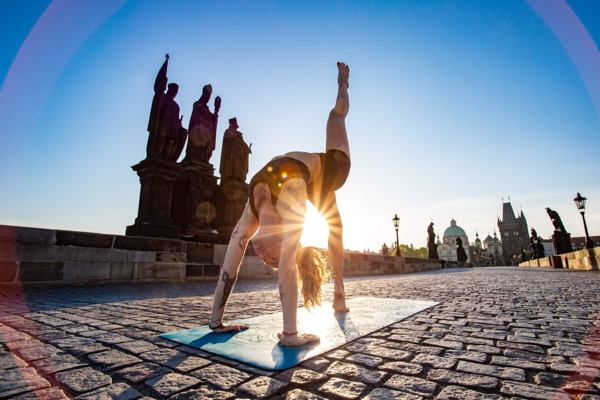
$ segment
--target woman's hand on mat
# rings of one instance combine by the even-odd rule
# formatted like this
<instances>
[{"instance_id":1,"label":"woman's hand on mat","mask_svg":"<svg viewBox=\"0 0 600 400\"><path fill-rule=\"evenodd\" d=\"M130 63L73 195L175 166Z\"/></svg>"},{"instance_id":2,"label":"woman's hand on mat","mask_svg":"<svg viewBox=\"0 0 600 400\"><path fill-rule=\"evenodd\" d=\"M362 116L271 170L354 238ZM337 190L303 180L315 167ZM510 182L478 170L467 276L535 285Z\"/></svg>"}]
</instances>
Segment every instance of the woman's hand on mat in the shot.
<instances>
[{"instance_id":1,"label":"woman's hand on mat","mask_svg":"<svg viewBox=\"0 0 600 400\"><path fill-rule=\"evenodd\" d=\"M289 347L295 347L302 346L308 343L313 342L319 342L320 339L318 335L308 333L298 332L292 335L285 335L282 333L278 333L278 338L280 339L280 343L284 346Z\"/></svg>"},{"instance_id":2,"label":"woman's hand on mat","mask_svg":"<svg viewBox=\"0 0 600 400\"><path fill-rule=\"evenodd\" d=\"M221 325L220 327L213 329L211 328L213 332L219 333L223 333L235 331L239 332L240 331L245 330L249 328L247 325L239 324L232 324L230 325Z\"/></svg>"}]
</instances>

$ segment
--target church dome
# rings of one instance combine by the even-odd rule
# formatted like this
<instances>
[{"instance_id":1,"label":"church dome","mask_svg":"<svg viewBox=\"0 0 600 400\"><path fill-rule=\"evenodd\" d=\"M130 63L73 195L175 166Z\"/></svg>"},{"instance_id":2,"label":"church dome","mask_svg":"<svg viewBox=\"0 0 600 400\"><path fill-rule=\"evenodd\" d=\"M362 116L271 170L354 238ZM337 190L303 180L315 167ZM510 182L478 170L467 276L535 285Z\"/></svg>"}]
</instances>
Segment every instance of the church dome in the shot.
<instances>
[{"instance_id":1,"label":"church dome","mask_svg":"<svg viewBox=\"0 0 600 400\"><path fill-rule=\"evenodd\" d=\"M457 222L453 219L451 221L451 225L445 230L443 236L444 238L453 237L465 237L466 235L465 231L455 223Z\"/></svg>"}]
</instances>

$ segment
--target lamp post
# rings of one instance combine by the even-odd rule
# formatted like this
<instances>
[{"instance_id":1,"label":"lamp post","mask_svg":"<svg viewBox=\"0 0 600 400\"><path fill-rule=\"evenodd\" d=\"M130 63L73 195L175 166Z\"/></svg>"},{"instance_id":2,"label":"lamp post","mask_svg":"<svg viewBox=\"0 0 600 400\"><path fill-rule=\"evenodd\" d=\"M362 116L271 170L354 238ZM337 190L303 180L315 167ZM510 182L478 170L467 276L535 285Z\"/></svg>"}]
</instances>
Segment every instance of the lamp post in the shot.
<instances>
[{"instance_id":1,"label":"lamp post","mask_svg":"<svg viewBox=\"0 0 600 400\"><path fill-rule=\"evenodd\" d=\"M399 218L396 213L395 216L392 220L393 221L396 233L396 254L398 257L402 255L400 253L399 240L398 232L399 228L399 224L400 218Z\"/></svg>"},{"instance_id":2,"label":"lamp post","mask_svg":"<svg viewBox=\"0 0 600 400\"><path fill-rule=\"evenodd\" d=\"M578 210L579 210L583 220L584 228L585 232L586 242L585 248L589 249L594 247L594 244L591 239L589 235L587 226L585 218L585 212L586 198L581 196L582 195L578 192L577 191L577 196L573 199L575 203Z\"/></svg>"}]
</instances>

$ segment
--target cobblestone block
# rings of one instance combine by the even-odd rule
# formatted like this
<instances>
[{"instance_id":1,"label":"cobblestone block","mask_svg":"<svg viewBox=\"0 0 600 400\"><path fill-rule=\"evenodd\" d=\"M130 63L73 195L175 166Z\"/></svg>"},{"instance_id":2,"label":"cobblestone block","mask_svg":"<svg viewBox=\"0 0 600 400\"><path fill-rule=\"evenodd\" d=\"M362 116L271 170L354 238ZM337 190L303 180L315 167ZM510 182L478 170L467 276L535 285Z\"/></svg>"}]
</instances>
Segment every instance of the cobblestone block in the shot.
<instances>
[{"instance_id":1,"label":"cobblestone block","mask_svg":"<svg viewBox=\"0 0 600 400\"><path fill-rule=\"evenodd\" d=\"M421 373L423 369L422 365L405 362L399 361L389 362L382 365L378 368L402 374L411 375L417 375Z\"/></svg>"},{"instance_id":2,"label":"cobblestone block","mask_svg":"<svg viewBox=\"0 0 600 400\"><path fill-rule=\"evenodd\" d=\"M46 358L33 362L33 366L38 370L46 374L54 374L54 373L71 369L86 365L80 361L76 358L68 354L63 353L54 355L52 357Z\"/></svg>"},{"instance_id":3,"label":"cobblestone block","mask_svg":"<svg viewBox=\"0 0 600 400\"><path fill-rule=\"evenodd\" d=\"M542 386L561 387L567 381L567 377L563 375L555 374L553 373L543 372L535 375L534 380L535 383Z\"/></svg>"},{"instance_id":4,"label":"cobblestone block","mask_svg":"<svg viewBox=\"0 0 600 400\"><path fill-rule=\"evenodd\" d=\"M598 376L600 370L593 368L580 366L572 364L562 363L557 364L551 364L550 369L556 372L569 373L576 374L585 377L589 378L594 379Z\"/></svg>"},{"instance_id":5,"label":"cobblestone block","mask_svg":"<svg viewBox=\"0 0 600 400\"><path fill-rule=\"evenodd\" d=\"M68 398L64 392L60 389L56 387L50 387L52 388L43 389L30 392L14 397L10 400L68 400Z\"/></svg>"},{"instance_id":6,"label":"cobblestone block","mask_svg":"<svg viewBox=\"0 0 600 400\"><path fill-rule=\"evenodd\" d=\"M443 353L444 349L439 347L425 346L420 345L412 343L400 342L390 342L383 345L385 347L391 346L390 347L401 350L411 353L421 353L435 355L439 355Z\"/></svg>"},{"instance_id":7,"label":"cobblestone block","mask_svg":"<svg viewBox=\"0 0 600 400\"><path fill-rule=\"evenodd\" d=\"M475 362L479 362L484 363L487 359L488 355L484 353L474 351L458 350L446 350L443 356L455 359L464 360Z\"/></svg>"},{"instance_id":8,"label":"cobblestone block","mask_svg":"<svg viewBox=\"0 0 600 400\"><path fill-rule=\"evenodd\" d=\"M528 370L545 370L546 368L544 364L534 362L516 358L512 358L501 356L493 356L491 362L493 364L504 365L508 366L519 367Z\"/></svg>"},{"instance_id":9,"label":"cobblestone block","mask_svg":"<svg viewBox=\"0 0 600 400\"><path fill-rule=\"evenodd\" d=\"M449 369L453 368L456 364L458 360L426 354L419 354L411 361L414 363L426 365L430 366L434 368L440 368Z\"/></svg>"},{"instance_id":10,"label":"cobblestone block","mask_svg":"<svg viewBox=\"0 0 600 400\"><path fill-rule=\"evenodd\" d=\"M136 390L128 385L124 383L116 383L111 385L110 385L76 397L76 400L96 400L103 399L107 400L111 399L116 400L135 400L143 396Z\"/></svg>"},{"instance_id":11,"label":"cobblestone block","mask_svg":"<svg viewBox=\"0 0 600 400\"><path fill-rule=\"evenodd\" d=\"M103 351L105 352L96 353L88 355L88 359L93 363L97 365L101 368L105 370L111 370L134 364L143 361L139 359L139 358L117 350Z\"/></svg>"},{"instance_id":12,"label":"cobblestone block","mask_svg":"<svg viewBox=\"0 0 600 400\"><path fill-rule=\"evenodd\" d=\"M71 391L75 393L80 393L85 392L109 385L112 383L111 377L93 369L88 367L89 368L84 368L60 372L55 375L55 379Z\"/></svg>"},{"instance_id":13,"label":"cobblestone block","mask_svg":"<svg viewBox=\"0 0 600 400\"><path fill-rule=\"evenodd\" d=\"M502 350L498 348L493 346L481 345L473 345L469 344L468 346L467 344L467 350L477 352L495 355L501 354Z\"/></svg>"},{"instance_id":14,"label":"cobblestone block","mask_svg":"<svg viewBox=\"0 0 600 400\"><path fill-rule=\"evenodd\" d=\"M304 362L300 365L302 366L309 369L319 372L326 370L331 363L332 362L322 357L315 357Z\"/></svg>"},{"instance_id":15,"label":"cobblestone block","mask_svg":"<svg viewBox=\"0 0 600 400\"><path fill-rule=\"evenodd\" d=\"M372 384L376 384L383 380L386 375L385 372L375 370L371 370L361 366L353 364L336 361L326 370L325 374L330 375L338 375L344 378L351 379L360 378L361 381Z\"/></svg>"},{"instance_id":16,"label":"cobblestone block","mask_svg":"<svg viewBox=\"0 0 600 400\"><path fill-rule=\"evenodd\" d=\"M299 389L294 389L286 393L285 400L326 400L326 399L313 393L309 392Z\"/></svg>"},{"instance_id":17,"label":"cobblestone block","mask_svg":"<svg viewBox=\"0 0 600 400\"><path fill-rule=\"evenodd\" d=\"M407 351L367 344L357 343L349 345L346 348L352 351L364 353L375 357L386 358L396 360L406 360L411 357L411 354Z\"/></svg>"},{"instance_id":18,"label":"cobblestone block","mask_svg":"<svg viewBox=\"0 0 600 400\"><path fill-rule=\"evenodd\" d=\"M145 363L138 364L119 370L115 372L115 376L119 377L130 382L134 384L147 380L151 378L159 375L163 375L171 371L167 368L153 363L147 362L143 362Z\"/></svg>"},{"instance_id":19,"label":"cobblestone block","mask_svg":"<svg viewBox=\"0 0 600 400\"><path fill-rule=\"evenodd\" d=\"M504 367L474 363L466 361L461 361L458 363L457 370L459 371L476 374L487 375L503 379L507 379L517 381L525 381L525 372L522 368Z\"/></svg>"},{"instance_id":20,"label":"cobblestone block","mask_svg":"<svg viewBox=\"0 0 600 400\"><path fill-rule=\"evenodd\" d=\"M346 361L357 363L369 367L375 367L380 364L383 360L381 358L359 353L348 355L350 356L346 357Z\"/></svg>"},{"instance_id":21,"label":"cobblestone block","mask_svg":"<svg viewBox=\"0 0 600 400\"><path fill-rule=\"evenodd\" d=\"M466 336L460 336L452 334L447 334L449 335L444 336L443 340L453 341L467 344L484 345L493 346L494 344L493 340L481 338Z\"/></svg>"},{"instance_id":22,"label":"cobblestone block","mask_svg":"<svg viewBox=\"0 0 600 400\"><path fill-rule=\"evenodd\" d=\"M468 389L458 386L446 386L438 395L435 400L504 400L508 398L502 396L486 393L482 393L472 390Z\"/></svg>"},{"instance_id":23,"label":"cobblestone block","mask_svg":"<svg viewBox=\"0 0 600 400\"><path fill-rule=\"evenodd\" d=\"M363 383L336 378L331 378L323 385L318 390L327 395L331 395L346 399L353 399L357 398L362 394L366 387Z\"/></svg>"},{"instance_id":24,"label":"cobblestone block","mask_svg":"<svg viewBox=\"0 0 600 400\"><path fill-rule=\"evenodd\" d=\"M281 381L299 385L309 384L327 379L327 375L313 371L308 369L298 368L293 368L279 374L274 377Z\"/></svg>"},{"instance_id":25,"label":"cobblestone block","mask_svg":"<svg viewBox=\"0 0 600 400\"><path fill-rule=\"evenodd\" d=\"M201 386L201 387L189 390L176 395L170 398L173 400L203 400L207 399L216 400L225 400L234 398L236 396L232 393L213 389L207 386Z\"/></svg>"},{"instance_id":26,"label":"cobblestone block","mask_svg":"<svg viewBox=\"0 0 600 400\"><path fill-rule=\"evenodd\" d=\"M158 349L158 347L151 343L139 340L136 341L117 343L116 346L129 352L139 354L141 353L153 351Z\"/></svg>"},{"instance_id":27,"label":"cobblestone block","mask_svg":"<svg viewBox=\"0 0 600 400\"><path fill-rule=\"evenodd\" d=\"M385 388L376 388L367 395L364 399L367 400L423 400L423 397L416 395Z\"/></svg>"},{"instance_id":28,"label":"cobblestone block","mask_svg":"<svg viewBox=\"0 0 600 400\"><path fill-rule=\"evenodd\" d=\"M347 351L338 349L324 354L325 357L341 360L348 356L350 353Z\"/></svg>"},{"instance_id":29,"label":"cobblestone block","mask_svg":"<svg viewBox=\"0 0 600 400\"><path fill-rule=\"evenodd\" d=\"M510 335L507 337L507 341L510 342L521 343L539 345L537 346L549 347L553 345L548 341L549 340L543 339L531 338L526 336L514 335Z\"/></svg>"},{"instance_id":30,"label":"cobblestone block","mask_svg":"<svg viewBox=\"0 0 600 400\"><path fill-rule=\"evenodd\" d=\"M26 340L31 338L29 335L23 332L15 331L11 331L0 334L0 343L7 343L17 341Z\"/></svg>"},{"instance_id":31,"label":"cobblestone block","mask_svg":"<svg viewBox=\"0 0 600 400\"><path fill-rule=\"evenodd\" d=\"M237 386L251 377L251 375L221 364L214 364L190 373L194 376L198 378L202 381L210 384L222 390L229 390Z\"/></svg>"},{"instance_id":32,"label":"cobblestone block","mask_svg":"<svg viewBox=\"0 0 600 400\"><path fill-rule=\"evenodd\" d=\"M502 383L501 392L508 395L525 397L529 399L544 400L550 399L555 400L569 400L570 396L562 390L552 388L538 385L520 382L514 382L506 381Z\"/></svg>"},{"instance_id":33,"label":"cobblestone block","mask_svg":"<svg viewBox=\"0 0 600 400\"><path fill-rule=\"evenodd\" d=\"M527 344L514 342L498 341L496 344L497 347L502 348L507 348L519 350L536 353L543 355L545 354L545 349L540 346L532 344Z\"/></svg>"},{"instance_id":34,"label":"cobblestone block","mask_svg":"<svg viewBox=\"0 0 600 400\"><path fill-rule=\"evenodd\" d=\"M393 376L385 382L384 386L389 388L422 396L432 396L435 391L437 386L436 383L421 378L402 375L398 374Z\"/></svg>"},{"instance_id":35,"label":"cobblestone block","mask_svg":"<svg viewBox=\"0 0 600 400\"><path fill-rule=\"evenodd\" d=\"M147 386L161 396L168 397L176 393L181 392L193 386L197 385L201 381L193 377L175 373L168 373L168 374L156 376L145 381L145 385Z\"/></svg>"},{"instance_id":36,"label":"cobblestone block","mask_svg":"<svg viewBox=\"0 0 600 400\"><path fill-rule=\"evenodd\" d=\"M32 368L14 368L16 369L5 370L0 373L0 398L10 397L18 394L39 389L46 388L50 386L49 382L38 375L36 371Z\"/></svg>"},{"instance_id":37,"label":"cobblestone block","mask_svg":"<svg viewBox=\"0 0 600 400\"><path fill-rule=\"evenodd\" d=\"M423 342L423 343L428 345L446 348L459 350L463 348L463 343L455 341L448 340L432 339L428 339Z\"/></svg>"},{"instance_id":38,"label":"cobblestone block","mask_svg":"<svg viewBox=\"0 0 600 400\"><path fill-rule=\"evenodd\" d=\"M4 370L22 367L24 367L27 365L22 359L15 355L9 352L0 352L0 370Z\"/></svg>"},{"instance_id":39,"label":"cobblestone block","mask_svg":"<svg viewBox=\"0 0 600 400\"><path fill-rule=\"evenodd\" d=\"M242 394L250 396L252 398L263 398L267 397L272 396L282 391L288 384L276 379L265 376L260 376L243 384L238 388L238 392Z\"/></svg>"},{"instance_id":40,"label":"cobblestone block","mask_svg":"<svg viewBox=\"0 0 600 400\"><path fill-rule=\"evenodd\" d=\"M429 371L427 378L436 381L444 383L484 389L495 389L498 385L498 379L493 377L459 372L441 369L436 369Z\"/></svg>"}]
</instances>

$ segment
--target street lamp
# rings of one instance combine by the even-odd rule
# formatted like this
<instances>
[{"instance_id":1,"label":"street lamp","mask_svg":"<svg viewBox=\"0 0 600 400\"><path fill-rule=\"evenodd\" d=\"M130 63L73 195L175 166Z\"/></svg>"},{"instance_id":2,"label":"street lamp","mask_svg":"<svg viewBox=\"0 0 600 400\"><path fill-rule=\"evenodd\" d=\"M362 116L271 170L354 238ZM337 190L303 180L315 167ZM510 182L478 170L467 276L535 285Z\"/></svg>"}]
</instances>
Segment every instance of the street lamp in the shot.
<instances>
[{"instance_id":1,"label":"street lamp","mask_svg":"<svg viewBox=\"0 0 600 400\"><path fill-rule=\"evenodd\" d=\"M395 216L392 220L393 221L396 233L396 239L397 237L396 244L396 254L397 256L401 256L400 252L399 241L398 232L399 228L399 224L400 218L399 218L396 213Z\"/></svg>"},{"instance_id":2,"label":"street lamp","mask_svg":"<svg viewBox=\"0 0 600 400\"><path fill-rule=\"evenodd\" d=\"M583 220L584 228L585 232L586 242L585 248L589 249L594 247L594 244L591 239L589 235L587 226L585 218L585 210L586 198L581 196L582 195L578 192L577 191L577 196L573 199L575 203L578 210L579 210Z\"/></svg>"}]
</instances>

